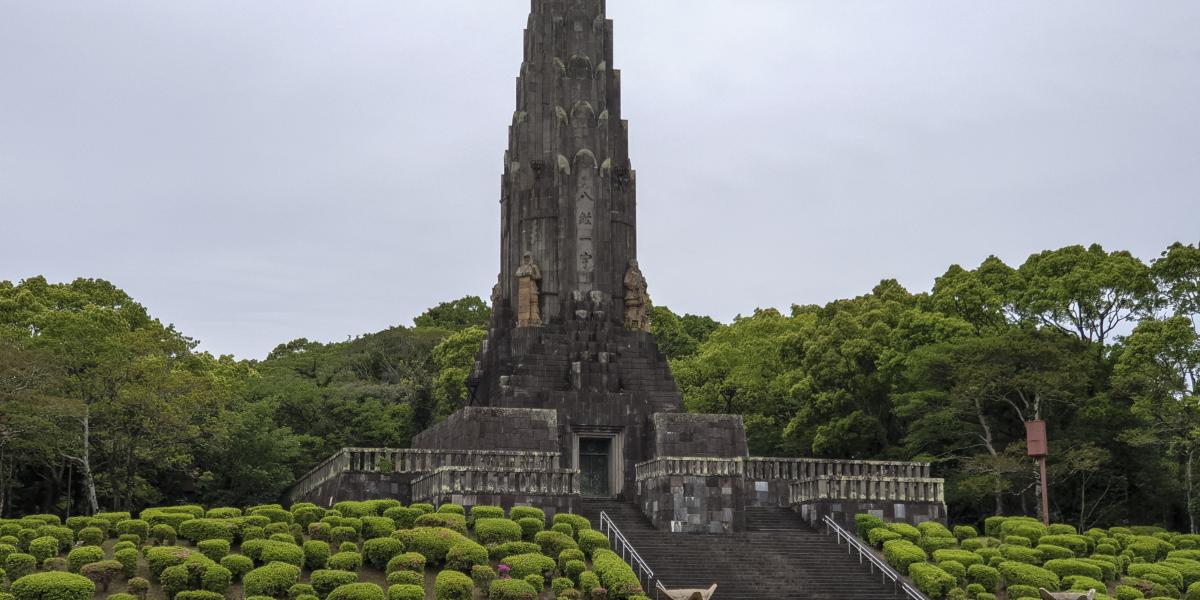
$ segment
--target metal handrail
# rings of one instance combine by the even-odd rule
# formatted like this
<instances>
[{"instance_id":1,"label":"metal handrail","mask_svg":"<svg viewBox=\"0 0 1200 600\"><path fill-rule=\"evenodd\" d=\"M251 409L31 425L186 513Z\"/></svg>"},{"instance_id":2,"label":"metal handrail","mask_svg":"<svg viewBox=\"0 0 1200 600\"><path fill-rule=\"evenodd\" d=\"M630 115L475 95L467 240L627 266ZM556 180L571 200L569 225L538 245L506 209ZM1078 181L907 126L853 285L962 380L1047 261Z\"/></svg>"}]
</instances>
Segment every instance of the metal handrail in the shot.
<instances>
[{"instance_id":1,"label":"metal handrail","mask_svg":"<svg viewBox=\"0 0 1200 600\"><path fill-rule=\"evenodd\" d=\"M658 579L645 561L625 537L606 512L601 511L600 518L600 532L607 536L614 550L635 570L640 582L646 591L655 590L668 591L662 582Z\"/></svg>"},{"instance_id":2,"label":"metal handrail","mask_svg":"<svg viewBox=\"0 0 1200 600\"><path fill-rule=\"evenodd\" d=\"M828 533L836 534L839 545L844 538L848 545L848 554L857 549L861 564L866 557L872 568L880 571L885 581L889 580L909 598L913 600L929 600L926 596L902 580L901 576L889 565L877 557L873 551L854 535L842 528L830 515L823 517L823 522L826 526Z\"/></svg>"}]
</instances>

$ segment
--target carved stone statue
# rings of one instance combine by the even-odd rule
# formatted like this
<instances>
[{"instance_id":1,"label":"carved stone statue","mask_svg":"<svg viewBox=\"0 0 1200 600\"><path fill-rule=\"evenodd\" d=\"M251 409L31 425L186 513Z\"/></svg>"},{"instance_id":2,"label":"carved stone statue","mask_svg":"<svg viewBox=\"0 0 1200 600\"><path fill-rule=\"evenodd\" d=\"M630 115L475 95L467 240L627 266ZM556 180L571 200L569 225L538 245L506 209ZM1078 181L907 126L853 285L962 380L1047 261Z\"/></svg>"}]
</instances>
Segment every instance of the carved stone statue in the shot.
<instances>
[{"instance_id":1,"label":"carved stone statue","mask_svg":"<svg viewBox=\"0 0 1200 600\"><path fill-rule=\"evenodd\" d=\"M646 280L640 269L636 259L631 259L624 278L625 296L625 313L626 327L632 330L643 331L649 331L649 322L648 313L649 307L648 288Z\"/></svg>"},{"instance_id":2,"label":"carved stone statue","mask_svg":"<svg viewBox=\"0 0 1200 600\"><path fill-rule=\"evenodd\" d=\"M1097 591L1093 589L1086 593L1076 592L1054 593L1048 591L1043 588L1038 590L1044 600L1093 600Z\"/></svg>"},{"instance_id":3,"label":"carved stone statue","mask_svg":"<svg viewBox=\"0 0 1200 600\"><path fill-rule=\"evenodd\" d=\"M540 315L540 294L539 283L542 278L540 270L534 262L531 253L525 253L522 258L522 264L515 273L518 283L516 307L518 327L539 327L543 324Z\"/></svg>"}]
</instances>

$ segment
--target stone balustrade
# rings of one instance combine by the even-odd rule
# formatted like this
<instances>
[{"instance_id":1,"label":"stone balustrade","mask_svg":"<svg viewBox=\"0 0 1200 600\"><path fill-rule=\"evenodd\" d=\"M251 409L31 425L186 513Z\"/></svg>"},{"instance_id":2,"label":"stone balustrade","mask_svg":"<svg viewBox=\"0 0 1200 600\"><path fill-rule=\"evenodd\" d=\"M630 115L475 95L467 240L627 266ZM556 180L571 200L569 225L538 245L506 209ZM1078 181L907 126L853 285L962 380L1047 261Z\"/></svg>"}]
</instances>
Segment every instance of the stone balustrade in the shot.
<instances>
[{"instance_id":1,"label":"stone balustrade","mask_svg":"<svg viewBox=\"0 0 1200 600\"><path fill-rule=\"evenodd\" d=\"M559 468L560 454L554 452L402 449L380 448L344 448L297 480L286 495L293 500L306 497L326 483L344 473L395 473L415 475L430 473L442 467L461 466L502 471L506 470L551 471Z\"/></svg>"},{"instance_id":2,"label":"stone balustrade","mask_svg":"<svg viewBox=\"0 0 1200 600\"><path fill-rule=\"evenodd\" d=\"M635 468L635 481L643 481L651 478L677 475L690 476L734 476L741 477L744 472L744 464L741 458L676 457L675 457L665 457L637 464Z\"/></svg>"},{"instance_id":3,"label":"stone balustrade","mask_svg":"<svg viewBox=\"0 0 1200 600\"><path fill-rule=\"evenodd\" d=\"M847 476L831 475L790 483L790 504L796 505L829 500L838 501L876 502L944 503L944 480L934 478L870 476Z\"/></svg>"},{"instance_id":4,"label":"stone balustrade","mask_svg":"<svg viewBox=\"0 0 1200 600\"><path fill-rule=\"evenodd\" d=\"M503 495L507 494L526 496L578 496L580 492L579 472L575 470L540 470L504 469L461 466L444 466L414 480L412 484L413 502L422 502L451 495Z\"/></svg>"},{"instance_id":5,"label":"stone balustrade","mask_svg":"<svg viewBox=\"0 0 1200 600\"><path fill-rule=\"evenodd\" d=\"M927 478L931 476L930 463L893 461L853 460L843 460L808 458L784 458L750 457L745 459L745 474L748 479L759 481L780 480L808 480L824 476L871 476L884 477Z\"/></svg>"},{"instance_id":6,"label":"stone balustrade","mask_svg":"<svg viewBox=\"0 0 1200 600\"><path fill-rule=\"evenodd\" d=\"M500 469L547 470L558 468L560 454L555 452L459 450L392 449L386 448L347 448L342 451L349 454L349 471L412 473L427 473L441 467L452 466L463 466Z\"/></svg>"},{"instance_id":7,"label":"stone balustrade","mask_svg":"<svg viewBox=\"0 0 1200 600\"><path fill-rule=\"evenodd\" d=\"M739 475L753 481L805 481L827 476L848 477L904 478L930 478L930 464L916 462L790 458L742 457L736 458L676 457L662 457L636 465L636 479L640 481L648 478L669 475Z\"/></svg>"},{"instance_id":8,"label":"stone balustrade","mask_svg":"<svg viewBox=\"0 0 1200 600\"><path fill-rule=\"evenodd\" d=\"M294 502L298 498L304 498L324 484L350 469L351 459L348 449L342 449L298 479L285 495Z\"/></svg>"}]
</instances>

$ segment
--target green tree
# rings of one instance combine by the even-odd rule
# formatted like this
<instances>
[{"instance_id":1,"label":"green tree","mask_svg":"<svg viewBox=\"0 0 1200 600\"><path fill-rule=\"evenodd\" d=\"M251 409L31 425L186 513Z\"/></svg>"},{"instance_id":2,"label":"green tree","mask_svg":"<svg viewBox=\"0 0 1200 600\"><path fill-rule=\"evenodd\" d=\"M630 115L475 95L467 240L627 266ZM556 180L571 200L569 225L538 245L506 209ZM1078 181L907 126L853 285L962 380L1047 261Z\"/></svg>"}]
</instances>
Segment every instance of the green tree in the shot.
<instances>
[{"instance_id":1,"label":"green tree","mask_svg":"<svg viewBox=\"0 0 1200 600\"><path fill-rule=\"evenodd\" d=\"M1126 432L1126 437L1136 446L1158 448L1180 459L1184 475L1187 513L1192 533L1196 531L1200 504L1196 498L1195 468L1196 456L1200 449L1200 336L1189 317L1178 316L1162 320L1143 320L1129 337L1120 353L1114 372L1114 384L1117 389L1133 398L1133 412L1144 421L1141 427Z\"/></svg>"},{"instance_id":2,"label":"green tree","mask_svg":"<svg viewBox=\"0 0 1200 600\"><path fill-rule=\"evenodd\" d=\"M1103 346L1117 327L1135 318L1138 313L1153 304L1156 291L1149 267L1126 251L1108 252L1096 244L1087 247L1073 246L1034 254L1018 270L1019 288L1015 293L1015 303L1021 313L1039 324L1052 327Z\"/></svg>"},{"instance_id":3,"label":"green tree","mask_svg":"<svg viewBox=\"0 0 1200 600\"><path fill-rule=\"evenodd\" d=\"M437 404L437 417L444 417L467 405L469 401L469 393L466 384L483 341L486 337L486 329L474 327L457 332L446 338L433 349L433 361L439 373L434 385L434 397Z\"/></svg>"},{"instance_id":4,"label":"green tree","mask_svg":"<svg viewBox=\"0 0 1200 600\"><path fill-rule=\"evenodd\" d=\"M468 296L461 299L442 303L428 310L413 320L416 327L439 328L454 331L475 327L486 328L490 318L490 307L480 298L476 296Z\"/></svg>"}]
</instances>

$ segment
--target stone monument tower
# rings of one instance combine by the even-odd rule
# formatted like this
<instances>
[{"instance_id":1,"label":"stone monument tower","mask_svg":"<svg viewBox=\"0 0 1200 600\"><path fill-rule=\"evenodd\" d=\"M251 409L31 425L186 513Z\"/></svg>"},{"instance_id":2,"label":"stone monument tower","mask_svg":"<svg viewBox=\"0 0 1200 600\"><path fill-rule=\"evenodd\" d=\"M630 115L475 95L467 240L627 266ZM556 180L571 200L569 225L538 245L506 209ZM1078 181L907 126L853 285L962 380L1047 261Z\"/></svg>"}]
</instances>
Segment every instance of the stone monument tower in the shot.
<instances>
[{"instance_id":1,"label":"stone monument tower","mask_svg":"<svg viewBox=\"0 0 1200 600\"><path fill-rule=\"evenodd\" d=\"M299 480L287 494L292 501L314 501L330 507L338 499L396 498L408 502L539 506L549 513L620 507L630 502L660 530L685 533L729 533L747 528L747 507L791 507L815 525L827 514L851 524L855 513L866 512L913 522L942 517L941 480L929 478L929 464L750 457L740 416L687 414L667 362L650 332L648 282L637 261L636 178L628 155L628 124L622 119L620 71L613 69L613 25L606 17L604 0L532 0L499 199L501 228L500 273L492 294L493 311L488 332L468 382L471 403L415 437L411 449L345 448Z\"/></svg>"},{"instance_id":2,"label":"stone monument tower","mask_svg":"<svg viewBox=\"0 0 1200 600\"><path fill-rule=\"evenodd\" d=\"M470 383L473 406L556 410L563 467L580 469L584 495L617 495L633 487L633 465L652 456L652 414L682 412L682 403L674 381L649 329L647 285L637 262L636 179L628 154L628 122L621 117L620 72L613 68L613 23L606 18L604 0L534 0L524 39L524 58L517 81L516 107L510 127L500 197L501 229L500 276L493 294L493 313L489 335Z\"/></svg>"}]
</instances>

